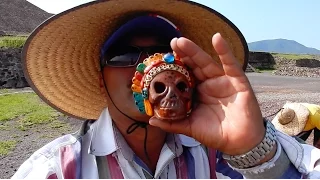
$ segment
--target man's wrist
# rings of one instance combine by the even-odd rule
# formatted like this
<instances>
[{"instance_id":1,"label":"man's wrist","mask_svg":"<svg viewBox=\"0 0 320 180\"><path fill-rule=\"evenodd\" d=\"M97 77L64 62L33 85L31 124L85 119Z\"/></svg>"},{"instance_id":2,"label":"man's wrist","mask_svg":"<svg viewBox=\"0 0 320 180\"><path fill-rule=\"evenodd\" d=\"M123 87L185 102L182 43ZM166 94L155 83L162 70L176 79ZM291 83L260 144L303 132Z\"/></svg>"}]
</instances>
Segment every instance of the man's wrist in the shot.
<instances>
[{"instance_id":1,"label":"man's wrist","mask_svg":"<svg viewBox=\"0 0 320 180\"><path fill-rule=\"evenodd\" d=\"M265 125L266 129L265 135L262 141L255 147L246 153L239 155L229 155L225 154L224 153L223 158L227 160L230 165L236 168L242 169L249 168L255 166L256 166L273 158L277 149L275 129L271 122L267 121L265 121Z\"/></svg>"}]
</instances>

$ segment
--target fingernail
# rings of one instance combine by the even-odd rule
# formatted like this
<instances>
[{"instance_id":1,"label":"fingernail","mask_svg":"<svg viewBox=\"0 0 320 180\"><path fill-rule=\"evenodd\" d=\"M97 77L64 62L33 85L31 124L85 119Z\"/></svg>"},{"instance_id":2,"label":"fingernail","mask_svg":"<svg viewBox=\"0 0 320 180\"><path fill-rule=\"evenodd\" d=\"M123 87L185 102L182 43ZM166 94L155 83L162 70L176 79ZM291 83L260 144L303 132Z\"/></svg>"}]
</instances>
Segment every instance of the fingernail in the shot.
<instances>
[{"instance_id":1,"label":"fingernail","mask_svg":"<svg viewBox=\"0 0 320 180\"><path fill-rule=\"evenodd\" d=\"M173 41L178 39L178 37L175 37L171 40Z\"/></svg>"},{"instance_id":2,"label":"fingernail","mask_svg":"<svg viewBox=\"0 0 320 180\"><path fill-rule=\"evenodd\" d=\"M215 36L220 36L222 35L218 32L213 35Z\"/></svg>"},{"instance_id":3,"label":"fingernail","mask_svg":"<svg viewBox=\"0 0 320 180\"><path fill-rule=\"evenodd\" d=\"M155 124L154 125L155 120L151 119L150 118L149 123L150 125L154 126Z\"/></svg>"}]
</instances>

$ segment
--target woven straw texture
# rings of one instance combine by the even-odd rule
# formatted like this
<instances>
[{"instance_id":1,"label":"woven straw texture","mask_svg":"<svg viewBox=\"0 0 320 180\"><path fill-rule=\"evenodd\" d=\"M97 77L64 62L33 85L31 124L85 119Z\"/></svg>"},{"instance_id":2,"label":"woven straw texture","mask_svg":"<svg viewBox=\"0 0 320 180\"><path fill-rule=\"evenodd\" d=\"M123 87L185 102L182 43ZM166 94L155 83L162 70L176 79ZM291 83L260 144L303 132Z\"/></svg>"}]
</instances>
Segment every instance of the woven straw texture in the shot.
<instances>
[{"instance_id":1,"label":"woven straw texture","mask_svg":"<svg viewBox=\"0 0 320 180\"><path fill-rule=\"evenodd\" d=\"M99 81L100 71L99 63L100 49L102 45L106 40L117 28L131 17L140 13L154 13L165 17L177 25L183 36L192 40L210 54L218 61L218 59L212 50L211 38L214 33L219 32L228 42L237 59L245 66L247 62L247 46L243 37L236 27L219 14L208 8L192 2L171 0L111 0L89 3L69 10L53 17L45 22L36 29L29 38L23 51L23 62L27 79L38 95L50 105L60 111L68 115L81 119L97 119L103 108L107 107L107 102L101 90Z\"/></svg>"},{"instance_id":2,"label":"woven straw texture","mask_svg":"<svg viewBox=\"0 0 320 180\"><path fill-rule=\"evenodd\" d=\"M294 136L302 132L308 120L309 115L310 113L308 109L304 106L299 103L287 103L282 107L285 108L289 108L295 111L295 116L293 120L290 123L283 125L279 122L279 118L281 118L281 110L272 121L276 129L291 136Z\"/></svg>"}]
</instances>

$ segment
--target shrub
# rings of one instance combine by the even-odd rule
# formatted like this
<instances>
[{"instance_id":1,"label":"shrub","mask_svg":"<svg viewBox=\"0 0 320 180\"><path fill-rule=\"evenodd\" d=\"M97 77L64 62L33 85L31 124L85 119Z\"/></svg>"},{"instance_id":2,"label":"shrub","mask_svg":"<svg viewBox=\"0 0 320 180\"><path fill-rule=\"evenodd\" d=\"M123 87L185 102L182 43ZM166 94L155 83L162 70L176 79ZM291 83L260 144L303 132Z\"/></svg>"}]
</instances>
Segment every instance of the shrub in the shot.
<instances>
[{"instance_id":1,"label":"shrub","mask_svg":"<svg viewBox=\"0 0 320 180\"><path fill-rule=\"evenodd\" d=\"M11 48L19 48L23 47L23 46L26 41L27 37L25 36L4 36L0 37L0 47Z\"/></svg>"}]
</instances>

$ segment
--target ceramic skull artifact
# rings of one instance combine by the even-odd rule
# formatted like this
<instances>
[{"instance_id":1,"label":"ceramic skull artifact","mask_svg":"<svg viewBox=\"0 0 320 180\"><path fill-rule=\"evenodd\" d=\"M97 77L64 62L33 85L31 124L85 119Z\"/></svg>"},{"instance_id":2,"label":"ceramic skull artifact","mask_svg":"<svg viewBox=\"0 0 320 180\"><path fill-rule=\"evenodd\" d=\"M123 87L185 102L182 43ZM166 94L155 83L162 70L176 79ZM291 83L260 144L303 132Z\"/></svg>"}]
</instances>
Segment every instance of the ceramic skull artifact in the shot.
<instances>
[{"instance_id":1,"label":"ceramic skull artifact","mask_svg":"<svg viewBox=\"0 0 320 180\"><path fill-rule=\"evenodd\" d=\"M187 78L179 72L170 70L166 70L161 72L155 76L150 85L149 92L149 100L153 107L155 116L162 119L171 120L181 119L185 118L188 112L188 104L191 103L192 93L191 89L189 88Z\"/></svg>"},{"instance_id":2,"label":"ceramic skull artifact","mask_svg":"<svg viewBox=\"0 0 320 180\"><path fill-rule=\"evenodd\" d=\"M186 118L191 113L192 99L194 84L192 75L176 55L171 53L165 54L157 53L143 60L143 63L138 64L135 74L132 80L132 89L135 103L141 113L145 113L150 116L155 116L159 119L164 120L180 120Z\"/></svg>"}]
</instances>

